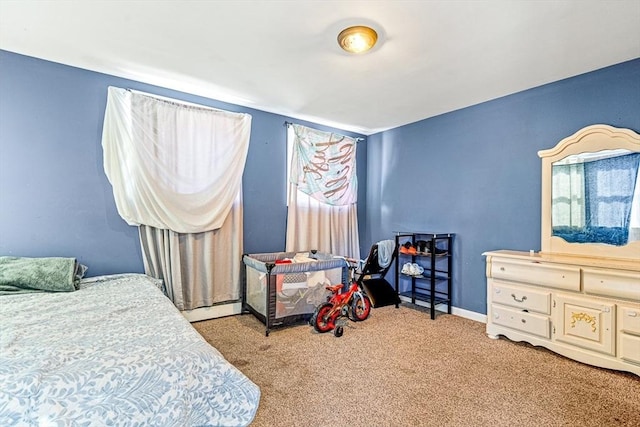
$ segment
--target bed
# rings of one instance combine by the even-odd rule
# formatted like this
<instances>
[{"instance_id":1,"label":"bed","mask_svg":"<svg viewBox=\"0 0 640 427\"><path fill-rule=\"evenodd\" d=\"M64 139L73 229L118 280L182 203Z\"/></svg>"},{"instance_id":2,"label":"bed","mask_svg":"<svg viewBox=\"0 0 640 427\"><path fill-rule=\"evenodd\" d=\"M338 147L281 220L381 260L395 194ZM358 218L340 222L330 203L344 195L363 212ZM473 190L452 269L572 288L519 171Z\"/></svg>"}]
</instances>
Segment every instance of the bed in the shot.
<instances>
[{"instance_id":1,"label":"bed","mask_svg":"<svg viewBox=\"0 0 640 427\"><path fill-rule=\"evenodd\" d=\"M39 292L0 296L0 426L86 425L167 426L247 426L255 416L260 397L260 389L202 338L159 289L162 282L141 274L125 274L81 279L75 292Z\"/></svg>"},{"instance_id":2,"label":"bed","mask_svg":"<svg viewBox=\"0 0 640 427\"><path fill-rule=\"evenodd\" d=\"M316 251L307 252L283 252L248 254L243 255L244 271L244 288L243 309L253 314L265 324L265 335L269 335L271 328L294 323L310 318L317 305L325 301L328 293L324 286L333 284L344 283L348 280L347 265L344 257Z\"/></svg>"}]
</instances>

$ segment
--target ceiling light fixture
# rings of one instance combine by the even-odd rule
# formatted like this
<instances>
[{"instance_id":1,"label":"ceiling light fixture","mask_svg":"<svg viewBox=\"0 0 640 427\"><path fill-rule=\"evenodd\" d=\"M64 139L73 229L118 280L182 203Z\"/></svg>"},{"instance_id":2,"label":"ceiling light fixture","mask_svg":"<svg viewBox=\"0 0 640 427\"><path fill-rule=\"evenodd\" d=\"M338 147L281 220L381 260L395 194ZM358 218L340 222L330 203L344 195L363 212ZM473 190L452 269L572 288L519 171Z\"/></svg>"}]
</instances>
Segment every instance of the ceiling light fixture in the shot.
<instances>
[{"instance_id":1,"label":"ceiling light fixture","mask_svg":"<svg viewBox=\"0 0 640 427\"><path fill-rule=\"evenodd\" d=\"M350 53L363 53L373 48L378 38L376 31L369 27L363 26L352 26L341 31L338 36L338 42L341 48Z\"/></svg>"}]
</instances>

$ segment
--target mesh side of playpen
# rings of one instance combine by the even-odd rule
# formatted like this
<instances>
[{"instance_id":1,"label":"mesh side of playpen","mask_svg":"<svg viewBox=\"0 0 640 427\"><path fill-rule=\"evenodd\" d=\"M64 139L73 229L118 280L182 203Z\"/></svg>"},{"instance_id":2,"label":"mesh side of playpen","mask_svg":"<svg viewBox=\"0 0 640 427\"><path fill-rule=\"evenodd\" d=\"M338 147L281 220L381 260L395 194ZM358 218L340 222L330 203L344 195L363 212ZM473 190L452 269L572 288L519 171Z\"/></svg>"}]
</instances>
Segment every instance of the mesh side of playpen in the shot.
<instances>
[{"instance_id":1,"label":"mesh side of playpen","mask_svg":"<svg viewBox=\"0 0 640 427\"><path fill-rule=\"evenodd\" d=\"M267 285L266 287L267 274L248 266L246 268L246 303L259 313L266 317L266 305Z\"/></svg>"},{"instance_id":2,"label":"mesh side of playpen","mask_svg":"<svg viewBox=\"0 0 640 427\"><path fill-rule=\"evenodd\" d=\"M316 306L326 301L329 293L324 287L341 282L342 269L330 269L302 273L280 274L276 275L276 292L275 315L276 319L293 315L308 314L313 312Z\"/></svg>"},{"instance_id":3,"label":"mesh side of playpen","mask_svg":"<svg viewBox=\"0 0 640 427\"><path fill-rule=\"evenodd\" d=\"M325 286L344 282L346 278L344 260L328 254L320 253L315 254L316 260L286 264L275 264L275 261L294 257L295 253L246 254L243 258L246 271L246 303L263 316L279 319L291 316L309 314L313 313L316 306L325 301L328 294ZM268 280L272 280L269 288ZM267 294L271 288L271 295Z\"/></svg>"}]
</instances>

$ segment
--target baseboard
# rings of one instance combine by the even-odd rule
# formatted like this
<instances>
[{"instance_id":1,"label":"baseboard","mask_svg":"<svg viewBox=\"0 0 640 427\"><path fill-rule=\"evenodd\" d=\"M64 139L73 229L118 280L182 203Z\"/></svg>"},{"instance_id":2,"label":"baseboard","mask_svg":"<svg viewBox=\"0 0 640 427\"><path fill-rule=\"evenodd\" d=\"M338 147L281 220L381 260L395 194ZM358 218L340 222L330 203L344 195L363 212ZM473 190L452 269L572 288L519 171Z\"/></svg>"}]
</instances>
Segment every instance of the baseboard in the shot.
<instances>
[{"instance_id":1,"label":"baseboard","mask_svg":"<svg viewBox=\"0 0 640 427\"><path fill-rule=\"evenodd\" d=\"M184 317L190 322L194 322L206 320L233 315L241 314L242 306L240 302L235 303L225 304L209 307L205 307L192 310L186 310L181 312ZM487 321L487 316L483 314L452 306L452 314L457 316L484 323ZM435 306L438 311L446 312L447 309L446 304L440 304ZM429 304L417 300L416 305L429 308ZM400 300L409 303L411 299L400 295Z\"/></svg>"},{"instance_id":2,"label":"baseboard","mask_svg":"<svg viewBox=\"0 0 640 427\"><path fill-rule=\"evenodd\" d=\"M469 319L475 321L483 323L487 323L487 315L452 306L452 314L461 317ZM446 312L447 308L446 304L440 304L436 306L436 310ZM422 301L416 300L415 304L419 306L429 308L429 304ZM411 299L409 297L399 296L402 301L410 303Z\"/></svg>"},{"instance_id":3,"label":"baseboard","mask_svg":"<svg viewBox=\"0 0 640 427\"><path fill-rule=\"evenodd\" d=\"M195 322L233 315L240 314L242 310L242 305L239 301L235 303L224 304L208 307L204 307L192 310L181 311L181 314L190 322Z\"/></svg>"}]
</instances>

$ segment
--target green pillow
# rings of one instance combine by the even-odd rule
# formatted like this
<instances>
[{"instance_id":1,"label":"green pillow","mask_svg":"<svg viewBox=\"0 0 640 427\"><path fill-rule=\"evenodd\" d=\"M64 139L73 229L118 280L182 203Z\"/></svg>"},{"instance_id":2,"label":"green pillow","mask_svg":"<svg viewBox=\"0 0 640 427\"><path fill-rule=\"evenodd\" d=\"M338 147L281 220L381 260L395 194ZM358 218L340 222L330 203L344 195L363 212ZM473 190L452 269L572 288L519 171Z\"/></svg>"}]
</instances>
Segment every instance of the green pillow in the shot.
<instances>
[{"instance_id":1,"label":"green pillow","mask_svg":"<svg viewBox=\"0 0 640 427\"><path fill-rule=\"evenodd\" d=\"M75 258L50 257L46 258L6 257L0 257L0 294L9 294L27 292L47 291L52 292L68 292L76 290L76 274L78 266Z\"/></svg>"}]
</instances>

